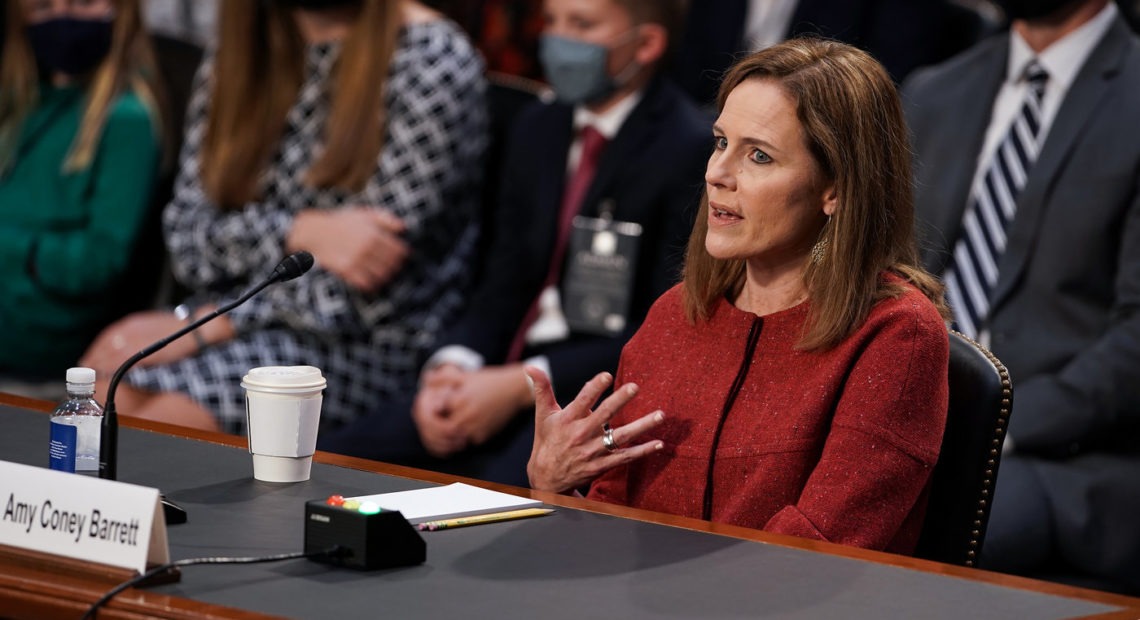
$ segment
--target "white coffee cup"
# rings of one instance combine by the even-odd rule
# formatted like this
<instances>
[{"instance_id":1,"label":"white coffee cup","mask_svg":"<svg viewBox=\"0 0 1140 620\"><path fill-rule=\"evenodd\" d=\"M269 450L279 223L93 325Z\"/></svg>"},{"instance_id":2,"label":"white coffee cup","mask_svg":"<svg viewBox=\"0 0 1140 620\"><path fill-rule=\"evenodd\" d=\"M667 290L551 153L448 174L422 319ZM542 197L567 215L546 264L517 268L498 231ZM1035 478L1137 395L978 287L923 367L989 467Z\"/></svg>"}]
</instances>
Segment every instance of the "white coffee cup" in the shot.
<instances>
[{"instance_id":1,"label":"white coffee cup","mask_svg":"<svg viewBox=\"0 0 1140 620\"><path fill-rule=\"evenodd\" d=\"M255 479L270 482L296 482L309 480L312 458L315 451L322 401L322 392L327 384L319 368L311 366L267 366L251 369L240 384L246 391L247 426L249 450L252 455Z\"/></svg>"}]
</instances>

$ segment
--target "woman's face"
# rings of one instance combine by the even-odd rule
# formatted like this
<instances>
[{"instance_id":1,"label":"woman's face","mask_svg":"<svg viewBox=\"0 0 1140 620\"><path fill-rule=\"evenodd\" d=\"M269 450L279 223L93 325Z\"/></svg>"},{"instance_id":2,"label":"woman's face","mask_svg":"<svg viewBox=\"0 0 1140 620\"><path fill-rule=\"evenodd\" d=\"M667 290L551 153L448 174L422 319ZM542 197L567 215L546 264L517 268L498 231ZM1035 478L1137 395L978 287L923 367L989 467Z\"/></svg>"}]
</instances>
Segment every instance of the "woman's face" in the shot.
<instances>
[{"instance_id":1,"label":"woman's face","mask_svg":"<svg viewBox=\"0 0 1140 620\"><path fill-rule=\"evenodd\" d=\"M796 113L796 103L776 82L764 79L747 79L732 90L713 128L715 144L706 169L706 190L709 202L706 250L717 259L745 259L750 266L768 270L802 269L826 219L835 209L834 185L825 178L819 165L809 150L805 133Z\"/></svg>"},{"instance_id":2,"label":"woman's face","mask_svg":"<svg viewBox=\"0 0 1140 620\"><path fill-rule=\"evenodd\" d=\"M25 19L30 24L41 23L52 19L63 18L86 19L91 20L112 18L114 11L112 0L21 0Z\"/></svg>"}]
</instances>

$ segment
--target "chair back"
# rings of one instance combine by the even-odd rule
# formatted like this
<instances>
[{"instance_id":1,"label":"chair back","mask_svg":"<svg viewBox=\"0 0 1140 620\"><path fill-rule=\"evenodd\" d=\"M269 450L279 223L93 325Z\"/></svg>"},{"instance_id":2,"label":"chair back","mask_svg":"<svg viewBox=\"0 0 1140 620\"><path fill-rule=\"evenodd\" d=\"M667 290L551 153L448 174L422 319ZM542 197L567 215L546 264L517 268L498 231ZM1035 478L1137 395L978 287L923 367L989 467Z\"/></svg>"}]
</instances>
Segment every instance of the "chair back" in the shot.
<instances>
[{"instance_id":1,"label":"chair back","mask_svg":"<svg viewBox=\"0 0 1140 620\"><path fill-rule=\"evenodd\" d=\"M484 263L493 243L496 230L496 220L503 165L513 125L519 113L534 102L551 100L554 94L546 85L531 79L502 72L488 71L486 77L488 86L486 96L488 112L490 138L484 161L480 219L483 232L479 237L478 258L475 276L477 280L482 277Z\"/></svg>"},{"instance_id":2,"label":"chair back","mask_svg":"<svg viewBox=\"0 0 1140 620\"><path fill-rule=\"evenodd\" d=\"M955 331L950 331L949 404L947 422L939 458L934 468L926 516L915 555L921 558L971 567L977 566L986 531L1001 454L1002 445L1008 425L1013 396L1012 385L1007 370L994 354L978 343Z\"/></svg>"},{"instance_id":3,"label":"chair back","mask_svg":"<svg viewBox=\"0 0 1140 620\"><path fill-rule=\"evenodd\" d=\"M153 33L151 40L167 106L165 113L169 117L164 128L168 133L163 136L164 143L169 145L171 160L164 165L155 180L147 216L141 227L132 256L129 274L116 294L120 302L117 313L123 315L139 310L171 307L183 299L189 292L175 281L163 235L161 218L163 211L172 198L176 177L179 170L178 159L184 136L184 121L193 91L193 80L204 54L203 47L163 34Z\"/></svg>"},{"instance_id":4,"label":"chair back","mask_svg":"<svg viewBox=\"0 0 1140 620\"><path fill-rule=\"evenodd\" d=\"M485 159L484 202L492 211L498 196L498 184L502 173L501 166L514 121L520 112L535 101L548 101L552 96L552 91L542 83L524 77L493 71L487 71L486 76L488 86L486 94L488 113L490 141Z\"/></svg>"}]
</instances>

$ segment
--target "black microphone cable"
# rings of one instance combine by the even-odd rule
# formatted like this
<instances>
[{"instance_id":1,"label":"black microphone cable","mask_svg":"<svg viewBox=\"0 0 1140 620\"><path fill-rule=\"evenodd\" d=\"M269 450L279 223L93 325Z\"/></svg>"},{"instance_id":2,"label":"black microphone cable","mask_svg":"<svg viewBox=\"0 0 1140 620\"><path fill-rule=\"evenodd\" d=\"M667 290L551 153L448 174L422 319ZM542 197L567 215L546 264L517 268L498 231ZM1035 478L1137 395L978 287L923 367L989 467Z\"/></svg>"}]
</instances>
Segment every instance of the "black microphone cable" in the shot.
<instances>
[{"instance_id":1,"label":"black microphone cable","mask_svg":"<svg viewBox=\"0 0 1140 620\"><path fill-rule=\"evenodd\" d=\"M265 563L304 558L312 558L325 556L338 557L344 554L347 550L339 546L319 551L309 552L296 552L254 557L205 557L184 559L157 566L120 584L105 594L91 605L80 620L87 620L94 619L99 608L105 605L119 593L173 569L186 566L206 564L244 564Z\"/></svg>"}]
</instances>

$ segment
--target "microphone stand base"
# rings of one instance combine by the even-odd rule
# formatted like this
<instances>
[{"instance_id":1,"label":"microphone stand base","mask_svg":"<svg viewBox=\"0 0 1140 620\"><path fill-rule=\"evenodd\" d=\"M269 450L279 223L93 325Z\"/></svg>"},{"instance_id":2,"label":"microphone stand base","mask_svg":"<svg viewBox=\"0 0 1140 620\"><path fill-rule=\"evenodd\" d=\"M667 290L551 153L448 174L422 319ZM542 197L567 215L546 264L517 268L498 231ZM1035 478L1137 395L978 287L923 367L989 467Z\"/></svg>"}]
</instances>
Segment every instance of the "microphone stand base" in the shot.
<instances>
[{"instance_id":1,"label":"microphone stand base","mask_svg":"<svg viewBox=\"0 0 1140 620\"><path fill-rule=\"evenodd\" d=\"M160 498L162 505L166 525L182 524L187 522L187 514L185 509L167 498L162 494Z\"/></svg>"}]
</instances>

